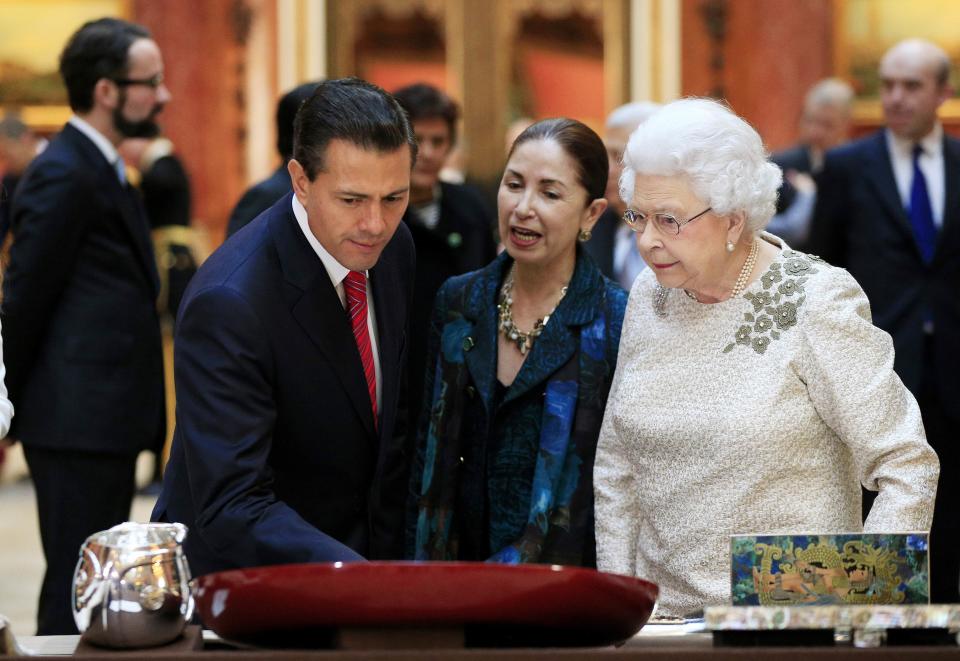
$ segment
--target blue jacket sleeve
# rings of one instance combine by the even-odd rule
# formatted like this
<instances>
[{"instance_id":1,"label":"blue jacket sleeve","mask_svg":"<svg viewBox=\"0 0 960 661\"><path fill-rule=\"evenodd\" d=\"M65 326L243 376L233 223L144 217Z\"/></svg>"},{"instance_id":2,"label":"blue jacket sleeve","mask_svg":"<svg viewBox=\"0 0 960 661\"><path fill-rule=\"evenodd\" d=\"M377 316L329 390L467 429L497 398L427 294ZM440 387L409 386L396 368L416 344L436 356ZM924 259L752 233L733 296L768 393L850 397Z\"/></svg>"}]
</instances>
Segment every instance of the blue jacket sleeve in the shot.
<instances>
[{"instance_id":1,"label":"blue jacket sleeve","mask_svg":"<svg viewBox=\"0 0 960 661\"><path fill-rule=\"evenodd\" d=\"M628 293L617 284L609 279L605 279L607 298L607 310L609 334L608 339L608 357L611 382L616 365L622 329L628 297Z\"/></svg>"},{"instance_id":2,"label":"blue jacket sleeve","mask_svg":"<svg viewBox=\"0 0 960 661\"><path fill-rule=\"evenodd\" d=\"M406 511L405 558L414 559L417 520L427 434L433 403L433 395L436 379L436 370L440 349L440 340L447 314L447 300L452 278L442 285L435 298L430 324L424 382L423 405L418 418L413 418L417 421L414 452L413 451Z\"/></svg>"},{"instance_id":3,"label":"blue jacket sleeve","mask_svg":"<svg viewBox=\"0 0 960 661\"><path fill-rule=\"evenodd\" d=\"M273 389L274 362L264 326L244 299L229 287L219 286L197 292L182 311L176 338L175 378L178 397L177 416L178 433L185 455L190 492L196 516L194 533L229 564L249 566L296 562L318 562L363 560L356 552L307 522L276 495L273 489L273 476L269 461L277 412Z\"/></svg>"}]
</instances>

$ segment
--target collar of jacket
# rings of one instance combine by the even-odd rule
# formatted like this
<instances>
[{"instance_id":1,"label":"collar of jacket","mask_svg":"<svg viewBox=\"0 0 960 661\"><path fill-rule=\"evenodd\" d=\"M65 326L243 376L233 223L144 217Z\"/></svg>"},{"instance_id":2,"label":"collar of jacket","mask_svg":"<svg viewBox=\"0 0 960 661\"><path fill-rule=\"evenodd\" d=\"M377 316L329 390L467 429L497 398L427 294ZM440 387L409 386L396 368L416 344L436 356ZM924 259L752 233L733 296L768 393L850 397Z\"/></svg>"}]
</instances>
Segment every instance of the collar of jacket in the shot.
<instances>
[{"instance_id":1,"label":"collar of jacket","mask_svg":"<svg viewBox=\"0 0 960 661\"><path fill-rule=\"evenodd\" d=\"M578 348L578 335L576 329L592 321L601 309L605 298L605 286L601 272L589 256L578 246L575 268L567 292L550 319L504 397L505 404L521 396L546 379L570 359ZM465 361L489 413L496 376L496 357L499 289L513 261L504 250L492 263L479 271L468 287L463 314L465 319L472 322L476 348L466 352Z\"/></svg>"}]
</instances>

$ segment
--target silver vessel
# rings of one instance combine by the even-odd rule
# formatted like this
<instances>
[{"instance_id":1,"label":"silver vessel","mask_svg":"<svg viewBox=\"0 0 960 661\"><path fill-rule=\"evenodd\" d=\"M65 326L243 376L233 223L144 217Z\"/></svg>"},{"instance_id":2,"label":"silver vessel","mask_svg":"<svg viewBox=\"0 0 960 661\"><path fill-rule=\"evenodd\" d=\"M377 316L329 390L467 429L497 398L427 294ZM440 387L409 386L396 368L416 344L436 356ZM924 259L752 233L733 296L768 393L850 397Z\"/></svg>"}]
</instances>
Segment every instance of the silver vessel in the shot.
<instances>
[{"instance_id":1,"label":"silver vessel","mask_svg":"<svg viewBox=\"0 0 960 661\"><path fill-rule=\"evenodd\" d=\"M73 609L75 621L84 640L99 645L117 648L149 647L169 642L179 637L192 616L194 605L189 568L181 546L188 529L181 524L127 522L88 537L80 550L80 557L73 579Z\"/></svg>"}]
</instances>

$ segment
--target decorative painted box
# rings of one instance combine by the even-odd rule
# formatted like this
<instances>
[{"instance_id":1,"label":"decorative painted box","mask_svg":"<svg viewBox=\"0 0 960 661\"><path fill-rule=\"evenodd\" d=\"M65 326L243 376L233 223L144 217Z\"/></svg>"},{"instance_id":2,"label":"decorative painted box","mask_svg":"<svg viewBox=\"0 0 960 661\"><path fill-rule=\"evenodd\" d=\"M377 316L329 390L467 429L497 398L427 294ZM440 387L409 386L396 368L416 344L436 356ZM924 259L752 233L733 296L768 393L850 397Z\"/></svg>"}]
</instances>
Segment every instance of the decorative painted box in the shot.
<instances>
[{"instance_id":1,"label":"decorative painted box","mask_svg":"<svg viewBox=\"0 0 960 661\"><path fill-rule=\"evenodd\" d=\"M929 604L928 533L912 533L862 534L741 535L731 536L731 598L734 606L864 605L869 604Z\"/></svg>"}]
</instances>

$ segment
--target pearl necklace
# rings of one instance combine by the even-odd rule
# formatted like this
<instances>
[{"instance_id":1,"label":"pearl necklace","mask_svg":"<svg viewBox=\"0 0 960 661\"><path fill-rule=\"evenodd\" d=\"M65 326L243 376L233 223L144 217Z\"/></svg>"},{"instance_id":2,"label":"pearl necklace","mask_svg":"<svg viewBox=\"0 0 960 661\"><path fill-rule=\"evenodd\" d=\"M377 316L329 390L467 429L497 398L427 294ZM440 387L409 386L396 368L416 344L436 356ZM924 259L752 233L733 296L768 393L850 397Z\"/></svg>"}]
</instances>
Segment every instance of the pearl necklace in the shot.
<instances>
[{"instance_id":1,"label":"pearl necklace","mask_svg":"<svg viewBox=\"0 0 960 661\"><path fill-rule=\"evenodd\" d=\"M533 329L527 332L522 331L516 326L512 316L512 291L514 283L514 267L512 267L501 289L500 300L498 304L498 330L504 334L506 339L515 343L522 356L532 349L535 339L541 335L549 319L567 292L568 287L564 286L561 290L559 298L551 311L541 319L536 320Z\"/></svg>"},{"instance_id":2,"label":"pearl necklace","mask_svg":"<svg viewBox=\"0 0 960 661\"><path fill-rule=\"evenodd\" d=\"M738 297L744 290L754 269L757 259L759 247L759 242L754 240L747 258L743 266L731 292L730 299ZM661 318L666 318L666 301L669 293L668 289L657 283L655 289L653 299L653 307L656 315ZM683 289L684 294L692 300L699 303L699 299L691 291Z\"/></svg>"},{"instance_id":3,"label":"pearl necklace","mask_svg":"<svg viewBox=\"0 0 960 661\"><path fill-rule=\"evenodd\" d=\"M756 264L759 246L759 242L755 239L752 244L750 251L731 292L730 298L736 298L744 291Z\"/></svg>"}]
</instances>

